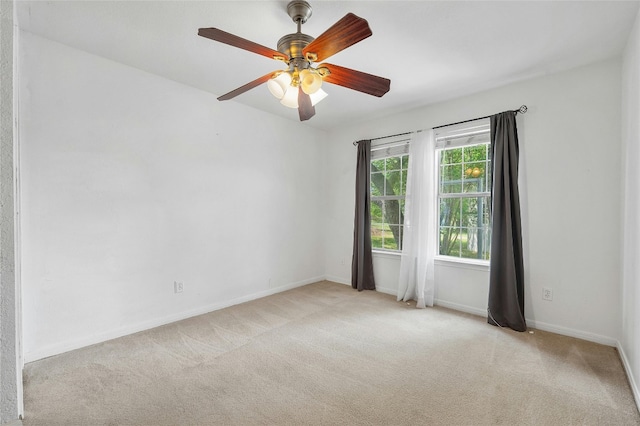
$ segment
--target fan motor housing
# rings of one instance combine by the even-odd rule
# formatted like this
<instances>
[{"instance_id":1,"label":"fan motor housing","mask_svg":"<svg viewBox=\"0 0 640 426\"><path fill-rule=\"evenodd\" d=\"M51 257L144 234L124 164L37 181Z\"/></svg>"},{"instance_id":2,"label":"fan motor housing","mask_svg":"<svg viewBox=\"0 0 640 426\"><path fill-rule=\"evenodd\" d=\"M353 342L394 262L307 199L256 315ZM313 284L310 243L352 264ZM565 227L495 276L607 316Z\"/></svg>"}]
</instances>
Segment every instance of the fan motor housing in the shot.
<instances>
[{"instance_id":1,"label":"fan motor housing","mask_svg":"<svg viewBox=\"0 0 640 426\"><path fill-rule=\"evenodd\" d=\"M294 22L300 21L301 24L303 24L311 17L312 13L312 9L309 3L303 0L294 0L289 3L287 7L287 12Z\"/></svg>"},{"instance_id":2,"label":"fan motor housing","mask_svg":"<svg viewBox=\"0 0 640 426\"><path fill-rule=\"evenodd\" d=\"M288 55L289 58L304 58L303 52L302 52L305 47L315 39L308 35L301 33L294 33L283 36L278 42L277 46L277 50L282 53Z\"/></svg>"}]
</instances>

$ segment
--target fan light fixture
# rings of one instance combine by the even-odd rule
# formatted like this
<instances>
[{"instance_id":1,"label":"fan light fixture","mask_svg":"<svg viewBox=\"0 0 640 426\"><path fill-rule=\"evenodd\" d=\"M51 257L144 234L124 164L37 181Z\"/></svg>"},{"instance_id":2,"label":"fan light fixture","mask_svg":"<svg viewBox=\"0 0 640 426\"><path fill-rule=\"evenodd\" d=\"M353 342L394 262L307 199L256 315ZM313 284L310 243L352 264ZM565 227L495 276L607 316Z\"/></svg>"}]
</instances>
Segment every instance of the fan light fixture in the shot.
<instances>
[{"instance_id":1,"label":"fan light fixture","mask_svg":"<svg viewBox=\"0 0 640 426\"><path fill-rule=\"evenodd\" d=\"M295 86L291 85L287 89L282 99L281 97L281 104L287 107L292 108L299 108L298 100L299 92L299 88Z\"/></svg>"},{"instance_id":2,"label":"fan light fixture","mask_svg":"<svg viewBox=\"0 0 640 426\"><path fill-rule=\"evenodd\" d=\"M299 108L298 99L300 87L289 86L284 96L280 99L280 103L285 106L291 108ZM329 95L322 89L318 89L317 91L309 95L311 102L311 106L315 106L319 102Z\"/></svg>"},{"instance_id":3,"label":"fan light fixture","mask_svg":"<svg viewBox=\"0 0 640 426\"><path fill-rule=\"evenodd\" d=\"M275 73L267 83L267 87L272 95L281 101L281 104L291 108L298 108L298 97L300 88L306 94L310 96L312 106L314 106L328 95L321 89L322 79L320 72L312 68L307 68L298 73L296 69L292 71L289 70Z\"/></svg>"},{"instance_id":4,"label":"fan light fixture","mask_svg":"<svg viewBox=\"0 0 640 426\"><path fill-rule=\"evenodd\" d=\"M278 74L273 77L267 82L267 86L272 95L278 99L282 99L291 83L292 79L291 75L287 72L283 72Z\"/></svg>"},{"instance_id":5,"label":"fan light fixture","mask_svg":"<svg viewBox=\"0 0 640 426\"><path fill-rule=\"evenodd\" d=\"M325 90L319 89L317 91L311 94L310 93L311 105L314 106L323 99L329 95L324 91Z\"/></svg>"},{"instance_id":6,"label":"fan light fixture","mask_svg":"<svg viewBox=\"0 0 640 426\"><path fill-rule=\"evenodd\" d=\"M300 72L300 87L302 88L303 92L310 95L317 92L320 88L322 84L322 79L316 70L310 69L305 69Z\"/></svg>"}]
</instances>

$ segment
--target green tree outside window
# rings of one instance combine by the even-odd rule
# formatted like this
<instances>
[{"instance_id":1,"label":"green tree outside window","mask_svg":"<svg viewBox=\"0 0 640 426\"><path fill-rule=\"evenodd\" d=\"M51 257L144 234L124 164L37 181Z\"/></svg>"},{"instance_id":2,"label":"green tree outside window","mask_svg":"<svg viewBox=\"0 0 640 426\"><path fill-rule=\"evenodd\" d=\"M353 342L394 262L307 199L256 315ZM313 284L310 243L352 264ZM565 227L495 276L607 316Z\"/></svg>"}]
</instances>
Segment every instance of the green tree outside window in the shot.
<instances>
[{"instance_id":1,"label":"green tree outside window","mask_svg":"<svg viewBox=\"0 0 640 426\"><path fill-rule=\"evenodd\" d=\"M401 155L371 161L371 228L372 248L376 249L397 251L401 249L402 243L404 216L404 210L408 164L409 155Z\"/></svg>"},{"instance_id":2,"label":"green tree outside window","mask_svg":"<svg viewBox=\"0 0 640 426\"><path fill-rule=\"evenodd\" d=\"M488 260L490 252L490 209L491 163L489 153L489 143L439 150L439 255Z\"/></svg>"}]
</instances>

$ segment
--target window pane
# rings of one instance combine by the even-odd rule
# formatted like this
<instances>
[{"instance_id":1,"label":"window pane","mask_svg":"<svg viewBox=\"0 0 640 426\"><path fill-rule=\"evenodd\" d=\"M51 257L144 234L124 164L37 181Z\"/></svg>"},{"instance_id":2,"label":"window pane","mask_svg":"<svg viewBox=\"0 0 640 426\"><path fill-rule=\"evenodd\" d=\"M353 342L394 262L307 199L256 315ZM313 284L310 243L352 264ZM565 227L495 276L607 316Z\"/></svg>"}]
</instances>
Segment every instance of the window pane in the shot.
<instances>
[{"instance_id":1,"label":"window pane","mask_svg":"<svg viewBox=\"0 0 640 426\"><path fill-rule=\"evenodd\" d=\"M441 157L440 164L458 164L462 162L462 148L455 149L441 150Z\"/></svg>"},{"instance_id":2,"label":"window pane","mask_svg":"<svg viewBox=\"0 0 640 426\"><path fill-rule=\"evenodd\" d=\"M468 227L470 228L462 228L461 233L461 257L472 259L482 259L487 260L489 259L490 247L489 232L487 228Z\"/></svg>"},{"instance_id":3,"label":"window pane","mask_svg":"<svg viewBox=\"0 0 640 426\"><path fill-rule=\"evenodd\" d=\"M371 204L370 212L371 222L376 222L380 223L383 222L382 202L380 201L372 201Z\"/></svg>"},{"instance_id":4,"label":"window pane","mask_svg":"<svg viewBox=\"0 0 640 426\"><path fill-rule=\"evenodd\" d=\"M461 234L460 238L461 244L461 257L466 258L476 258L477 244L477 233L475 228L461 228Z\"/></svg>"},{"instance_id":5,"label":"window pane","mask_svg":"<svg viewBox=\"0 0 640 426\"><path fill-rule=\"evenodd\" d=\"M482 161L486 160L487 151L487 147L486 143L481 145L472 146L468 147L464 147L464 152L463 157L465 163Z\"/></svg>"},{"instance_id":6,"label":"window pane","mask_svg":"<svg viewBox=\"0 0 640 426\"><path fill-rule=\"evenodd\" d=\"M383 224L381 223L371 223L371 236L372 248L382 248L382 244Z\"/></svg>"},{"instance_id":7,"label":"window pane","mask_svg":"<svg viewBox=\"0 0 640 426\"><path fill-rule=\"evenodd\" d=\"M487 191L486 184L486 162L475 162L473 163L465 163L464 178L464 192L482 192Z\"/></svg>"},{"instance_id":8,"label":"window pane","mask_svg":"<svg viewBox=\"0 0 640 426\"><path fill-rule=\"evenodd\" d=\"M441 255L454 256L459 257L460 249L460 240L459 236L460 232L460 228L444 227L440 227L440 235L439 254Z\"/></svg>"},{"instance_id":9,"label":"window pane","mask_svg":"<svg viewBox=\"0 0 640 426\"><path fill-rule=\"evenodd\" d=\"M387 171L394 170L400 170L401 166L401 161L400 157L392 157L386 159L386 169Z\"/></svg>"},{"instance_id":10,"label":"window pane","mask_svg":"<svg viewBox=\"0 0 640 426\"><path fill-rule=\"evenodd\" d=\"M443 193L458 193L462 192L462 165L456 165L442 166L440 172L440 191Z\"/></svg>"},{"instance_id":11,"label":"window pane","mask_svg":"<svg viewBox=\"0 0 640 426\"><path fill-rule=\"evenodd\" d=\"M400 241L400 227L396 225L390 225L389 228L389 233L388 238L385 236L384 247L386 249L396 250L399 249L398 241Z\"/></svg>"},{"instance_id":12,"label":"window pane","mask_svg":"<svg viewBox=\"0 0 640 426\"><path fill-rule=\"evenodd\" d=\"M465 198L461 201L462 203L461 218L460 222L461 226L465 227L472 226L477 226L478 220L478 203L476 198Z\"/></svg>"},{"instance_id":13,"label":"window pane","mask_svg":"<svg viewBox=\"0 0 640 426\"><path fill-rule=\"evenodd\" d=\"M460 226L460 204L461 198L448 198L440 200L440 226L453 226L455 227Z\"/></svg>"},{"instance_id":14,"label":"window pane","mask_svg":"<svg viewBox=\"0 0 640 426\"><path fill-rule=\"evenodd\" d=\"M384 194L385 179L384 173L380 172L381 173L371 173L371 196L379 196Z\"/></svg>"},{"instance_id":15,"label":"window pane","mask_svg":"<svg viewBox=\"0 0 640 426\"><path fill-rule=\"evenodd\" d=\"M382 202L383 208L384 222L393 225L397 225L401 224L400 209L400 200L385 200L380 202Z\"/></svg>"},{"instance_id":16,"label":"window pane","mask_svg":"<svg viewBox=\"0 0 640 426\"><path fill-rule=\"evenodd\" d=\"M461 198L449 198L440 200L440 234L439 255L459 256L460 250L460 230Z\"/></svg>"},{"instance_id":17,"label":"window pane","mask_svg":"<svg viewBox=\"0 0 640 426\"><path fill-rule=\"evenodd\" d=\"M389 239L393 239L393 237L389 228L389 224L385 223L381 225L381 248L386 248Z\"/></svg>"},{"instance_id":18,"label":"window pane","mask_svg":"<svg viewBox=\"0 0 640 426\"><path fill-rule=\"evenodd\" d=\"M384 190L383 184L384 186L384 177L382 173L371 173L371 195L374 196L381 196ZM382 186L379 185L382 184Z\"/></svg>"},{"instance_id":19,"label":"window pane","mask_svg":"<svg viewBox=\"0 0 640 426\"><path fill-rule=\"evenodd\" d=\"M384 159L378 159L380 160L375 160L371 161L371 170L372 172L379 171L384 171L385 161Z\"/></svg>"},{"instance_id":20,"label":"window pane","mask_svg":"<svg viewBox=\"0 0 640 426\"><path fill-rule=\"evenodd\" d=\"M402 179L401 177L402 182L401 184L402 194L404 195L406 194L406 190L408 171L408 156L403 156L402 159Z\"/></svg>"},{"instance_id":21,"label":"window pane","mask_svg":"<svg viewBox=\"0 0 640 426\"><path fill-rule=\"evenodd\" d=\"M402 194L401 185L401 171L392 171L386 173L386 177L385 194L383 195L389 196L400 195Z\"/></svg>"},{"instance_id":22,"label":"window pane","mask_svg":"<svg viewBox=\"0 0 640 426\"><path fill-rule=\"evenodd\" d=\"M490 260L491 234L489 229L490 228L486 227L481 229L479 236L483 239L479 243L479 251L480 255L479 258L486 260Z\"/></svg>"},{"instance_id":23,"label":"window pane","mask_svg":"<svg viewBox=\"0 0 640 426\"><path fill-rule=\"evenodd\" d=\"M393 250L397 250L401 247L404 200L373 200L371 204L372 238L372 247Z\"/></svg>"},{"instance_id":24,"label":"window pane","mask_svg":"<svg viewBox=\"0 0 640 426\"><path fill-rule=\"evenodd\" d=\"M465 258L489 260L490 251L490 238L489 225L490 221L489 212L489 208L490 196L463 199L462 204L461 253L461 257Z\"/></svg>"},{"instance_id":25,"label":"window pane","mask_svg":"<svg viewBox=\"0 0 640 426\"><path fill-rule=\"evenodd\" d=\"M488 196L478 198L479 203L478 208L478 226L480 226L489 229L490 227L490 208L491 198L492 197Z\"/></svg>"}]
</instances>

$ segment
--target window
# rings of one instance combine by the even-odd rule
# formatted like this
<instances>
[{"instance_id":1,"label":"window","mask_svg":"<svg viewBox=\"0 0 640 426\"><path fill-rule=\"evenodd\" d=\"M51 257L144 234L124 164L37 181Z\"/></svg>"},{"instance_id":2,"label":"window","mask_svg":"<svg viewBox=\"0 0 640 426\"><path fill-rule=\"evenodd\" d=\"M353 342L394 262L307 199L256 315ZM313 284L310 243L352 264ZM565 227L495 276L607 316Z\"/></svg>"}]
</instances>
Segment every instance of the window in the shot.
<instances>
[{"instance_id":1,"label":"window","mask_svg":"<svg viewBox=\"0 0 640 426\"><path fill-rule=\"evenodd\" d=\"M469 259L488 260L490 255L491 166L489 132L488 124L476 124L472 127L468 124L463 128L448 129L436 135L436 157L438 164L438 202L439 234L438 255Z\"/></svg>"},{"instance_id":2,"label":"window","mask_svg":"<svg viewBox=\"0 0 640 426\"><path fill-rule=\"evenodd\" d=\"M372 145L371 176L371 230L372 248L376 250L397 251L401 250L402 246L405 196L409 158L408 153L408 139L404 139Z\"/></svg>"}]
</instances>

